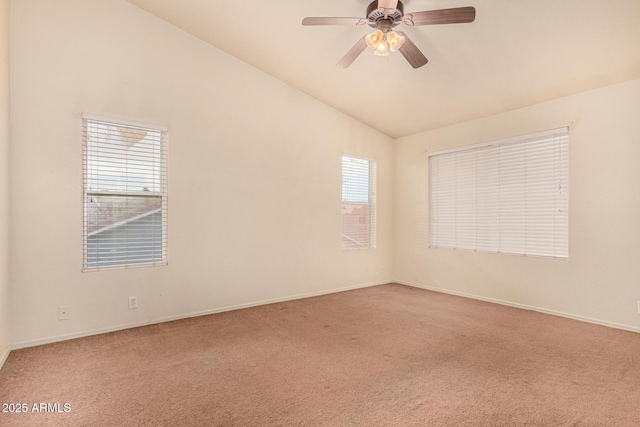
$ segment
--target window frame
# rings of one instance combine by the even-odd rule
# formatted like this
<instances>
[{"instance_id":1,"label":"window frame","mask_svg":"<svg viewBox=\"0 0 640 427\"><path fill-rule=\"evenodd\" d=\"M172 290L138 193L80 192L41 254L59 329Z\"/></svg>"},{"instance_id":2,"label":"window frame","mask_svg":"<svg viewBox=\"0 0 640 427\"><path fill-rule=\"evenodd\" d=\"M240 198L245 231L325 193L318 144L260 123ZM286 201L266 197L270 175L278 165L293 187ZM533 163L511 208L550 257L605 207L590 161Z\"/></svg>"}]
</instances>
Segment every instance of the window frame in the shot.
<instances>
[{"instance_id":1,"label":"window frame","mask_svg":"<svg viewBox=\"0 0 640 427\"><path fill-rule=\"evenodd\" d=\"M341 157L341 218L342 222L341 231L341 251L353 251L375 249L377 244L377 159L348 153L343 153ZM345 159L351 159L368 162L368 187L367 202L348 200L348 196L345 193ZM345 237L356 244L359 242L345 234L344 211L346 206L352 206L357 207L364 206L368 206L369 220L367 236L367 244L356 246L355 245L345 246Z\"/></svg>"},{"instance_id":2,"label":"window frame","mask_svg":"<svg viewBox=\"0 0 640 427\"><path fill-rule=\"evenodd\" d=\"M164 266L168 264L168 172L168 126L145 123L86 113L82 113L82 196L82 272L92 272L108 270ZM146 215L160 213L160 225L155 227L160 228L161 235L159 244L161 256L159 260L154 260L138 262L126 260L121 263L106 265L90 265L89 248L89 238L95 231L89 232L89 204L91 200L97 198L127 198L143 200L148 199L159 199L159 207L153 210L137 216L128 217L121 221L117 221L110 225L97 229L104 231L119 225L132 222ZM89 149L90 139L88 128L90 123L100 126L110 126L125 129L132 129L140 131L153 132L159 134L159 155L158 178L153 180L152 190L145 188L141 191L134 192L126 190L120 191L111 191L89 188L89 183L91 172ZM151 246L151 252L155 254L156 248ZM126 164L126 158L121 164Z\"/></svg>"}]
</instances>

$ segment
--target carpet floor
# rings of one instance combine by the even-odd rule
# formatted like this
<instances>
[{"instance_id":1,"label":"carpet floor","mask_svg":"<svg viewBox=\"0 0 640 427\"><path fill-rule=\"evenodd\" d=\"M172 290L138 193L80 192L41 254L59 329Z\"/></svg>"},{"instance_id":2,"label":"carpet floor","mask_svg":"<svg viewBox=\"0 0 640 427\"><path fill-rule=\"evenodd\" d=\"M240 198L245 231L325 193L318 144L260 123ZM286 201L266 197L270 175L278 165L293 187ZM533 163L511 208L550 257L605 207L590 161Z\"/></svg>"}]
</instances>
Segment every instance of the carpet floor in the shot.
<instances>
[{"instance_id":1,"label":"carpet floor","mask_svg":"<svg viewBox=\"0 0 640 427\"><path fill-rule=\"evenodd\" d=\"M14 351L0 372L0 402L7 411L25 403L26 413L0 412L0 426L431 426L640 426L640 334L598 326L539 313L392 284L159 324Z\"/></svg>"}]
</instances>

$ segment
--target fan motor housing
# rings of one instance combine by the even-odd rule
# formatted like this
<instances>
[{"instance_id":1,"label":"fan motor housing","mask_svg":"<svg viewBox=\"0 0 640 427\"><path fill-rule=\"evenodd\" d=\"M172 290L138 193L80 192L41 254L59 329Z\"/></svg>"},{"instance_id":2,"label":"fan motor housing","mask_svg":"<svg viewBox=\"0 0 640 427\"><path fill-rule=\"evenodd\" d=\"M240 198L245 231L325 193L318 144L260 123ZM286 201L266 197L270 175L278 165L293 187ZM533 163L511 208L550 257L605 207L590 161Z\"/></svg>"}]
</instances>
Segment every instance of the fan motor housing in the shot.
<instances>
[{"instance_id":1,"label":"fan motor housing","mask_svg":"<svg viewBox=\"0 0 640 427\"><path fill-rule=\"evenodd\" d=\"M374 0L367 8L366 16L369 21L368 25L373 28L386 29L394 27L401 23L402 18L404 15L404 7L401 1L398 1L395 12L387 15L379 9L378 0Z\"/></svg>"}]
</instances>

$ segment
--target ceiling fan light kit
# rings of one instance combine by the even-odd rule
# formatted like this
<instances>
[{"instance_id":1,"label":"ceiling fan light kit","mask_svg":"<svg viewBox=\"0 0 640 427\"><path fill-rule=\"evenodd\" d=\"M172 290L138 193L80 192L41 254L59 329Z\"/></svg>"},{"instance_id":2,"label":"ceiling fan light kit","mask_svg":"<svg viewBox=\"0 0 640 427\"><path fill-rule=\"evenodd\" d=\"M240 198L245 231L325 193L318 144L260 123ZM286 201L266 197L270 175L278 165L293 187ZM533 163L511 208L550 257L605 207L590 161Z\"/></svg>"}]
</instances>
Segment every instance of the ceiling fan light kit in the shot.
<instances>
[{"instance_id":1,"label":"ceiling fan light kit","mask_svg":"<svg viewBox=\"0 0 640 427\"><path fill-rule=\"evenodd\" d=\"M346 69L367 47L371 48L375 56L388 56L390 51L399 51L414 68L418 68L426 64L428 60L406 34L394 31L393 28L402 23L411 26L463 23L469 23L475 20L475 7L465 7L416 12L405 15L403 3L398 0L375 0L367 7L366 18L312 17L304 18L302 22L303 26L322 25L354 25L358 26L367 24L375 30L359 40L336 66Z\"/></svg>"},{"instance_id":2,"label":"ceiling fan light kit","mask_svg":"<svg viewBox=\"0 0 640 427\"><path fill-rule=\"evenodd\" d=\"M390 51L396 51L401 48L405 41L405 37L393 31L384 32L378 29L377 29L365 37L366 42L368 47L374 50L374 55L381 56L388 56Z\"/></svg>"}]
</instances>

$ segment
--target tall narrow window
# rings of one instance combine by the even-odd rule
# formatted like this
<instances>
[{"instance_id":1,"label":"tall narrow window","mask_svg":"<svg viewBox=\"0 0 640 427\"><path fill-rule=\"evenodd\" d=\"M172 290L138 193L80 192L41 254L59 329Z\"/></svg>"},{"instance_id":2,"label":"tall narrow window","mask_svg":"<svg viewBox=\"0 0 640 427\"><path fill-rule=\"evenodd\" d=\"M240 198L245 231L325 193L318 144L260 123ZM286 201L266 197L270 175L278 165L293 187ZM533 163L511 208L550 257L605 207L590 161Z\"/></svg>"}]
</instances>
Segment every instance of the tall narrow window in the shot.
<instances>
[{"instance_id":1,"label":"tall narrow window","mask_svg":"<svg viewBox=\"0 0 640 427\"><path fill-rule=\"evenodd\" d=\"M166 149L167 129L163 127L125 122L83 114L84 165L83 172L83 270L88 271L111 267L122 267L166 264L167 242L167 192Z\"/></svg>"},{"instance_id":2,"label":"tall narrow window","mask_svg":"<svg viewBox=\"0 0 640 427\"><path fill-rule=\"evenodd\" d=\"M429 162L430 176L430 246L434 248L464 249L490 252L568 258L568 128L563 128L490 143L430 154Z\"/></svg>"},{"instance_id":3,"label":"tall narrow window","mask_svg":"<svg viewBox=\"0 0 640 427\"><path fill-rule=\"evenodd\" d=\"M375 248L376 244L376 160L357 157L347 155L343 155L342 161L342 250Z\"/></svg>"}]
</instances>

